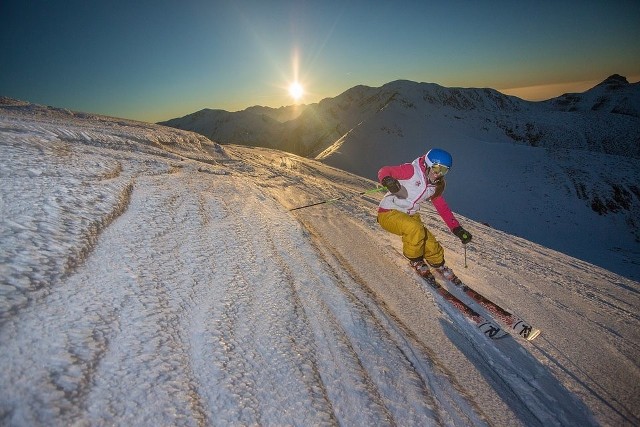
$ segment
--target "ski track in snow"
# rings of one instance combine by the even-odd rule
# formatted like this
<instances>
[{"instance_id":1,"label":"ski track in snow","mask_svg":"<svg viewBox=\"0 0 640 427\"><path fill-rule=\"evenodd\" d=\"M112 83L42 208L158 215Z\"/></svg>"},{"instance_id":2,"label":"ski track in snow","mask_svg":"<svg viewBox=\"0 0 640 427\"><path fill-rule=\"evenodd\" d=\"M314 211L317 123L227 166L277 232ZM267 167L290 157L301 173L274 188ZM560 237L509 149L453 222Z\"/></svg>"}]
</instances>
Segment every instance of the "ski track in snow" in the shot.
<instances>
[{"instance_id":1,"label":"ski track in snow","mask_svg":"<svg viewBox=\"0 0 640 427\"><path fill-rule=\"evenodd\" d=\"M99 123L54 116L8 116L0 120L3 189L2 193L0 313L0 425L559 425L636 424L639 417L627 390L637 391L638 363L637 325L638 292L633 283L576 260L565 276L550 252L513 237L502 247L470 246L469 261L478 264L472 273L459 271L464 280L499 303L505 297L544 333L537 342L525 344L512 337L492 342L422 285L398 255L397 242L375 225L376 196L365 196L291 214L286 209L320 200L361 192L371 182L296 156L268 150L228 147L229 159L195 135L148 124L105 121ZM616 393L620 375L602 375L592 355L580 351L593 329L606 343L604 366L622 365L630 380ZM448 249L455 243L429 211L423 214ZM529 281L521 272L536 274L542 262L551 265L549 282ZM498 241L500 233L477 225L474 238ZM447 255L451 264L460 265L460 255L452 251ZM584 278L577 281L571 276L582 270ZM517 264L519 276L508 269ZM567 333L567 320L576 328Z\"/></svg>"}]
</instances>

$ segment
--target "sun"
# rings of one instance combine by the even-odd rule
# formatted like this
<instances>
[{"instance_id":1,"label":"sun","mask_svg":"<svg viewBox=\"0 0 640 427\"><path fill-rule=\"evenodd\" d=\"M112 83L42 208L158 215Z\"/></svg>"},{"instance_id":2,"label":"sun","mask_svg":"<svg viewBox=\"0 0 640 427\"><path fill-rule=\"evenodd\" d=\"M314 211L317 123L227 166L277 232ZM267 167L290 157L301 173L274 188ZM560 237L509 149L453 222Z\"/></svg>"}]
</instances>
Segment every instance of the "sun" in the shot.
<instances>
[{"instance_id":1,"label":"sun","mask_svg":"<svg viewBox=\"0 0 640 427\"><path fill-rule=\"evenodd\" d=\"M295 101L299 101L302 97L304 93L304 89L300 83L296 81L296 82L291 83L289 86L289 94Z\"/></svg>"}]
</instances>

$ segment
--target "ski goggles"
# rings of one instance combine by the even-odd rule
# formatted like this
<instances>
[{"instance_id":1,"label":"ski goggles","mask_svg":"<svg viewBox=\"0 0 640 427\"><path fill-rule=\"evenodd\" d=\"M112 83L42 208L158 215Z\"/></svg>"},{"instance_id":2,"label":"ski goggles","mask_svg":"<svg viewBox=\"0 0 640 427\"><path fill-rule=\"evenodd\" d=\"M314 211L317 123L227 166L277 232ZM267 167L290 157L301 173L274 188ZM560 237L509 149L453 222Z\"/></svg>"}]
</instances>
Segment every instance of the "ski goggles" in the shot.
<instances>
[{"instance_id":1,"label":"ski goggles","mask_svg":"<svg viewBox=\"0 0 640 427\"><path fill-rule=\"evenodd\" d=\"M430 168L432 172L440 176L442 176L446 175L449 170L450 169L446 166L441 164L433 164Z\"/></svg>"}]
</instances>

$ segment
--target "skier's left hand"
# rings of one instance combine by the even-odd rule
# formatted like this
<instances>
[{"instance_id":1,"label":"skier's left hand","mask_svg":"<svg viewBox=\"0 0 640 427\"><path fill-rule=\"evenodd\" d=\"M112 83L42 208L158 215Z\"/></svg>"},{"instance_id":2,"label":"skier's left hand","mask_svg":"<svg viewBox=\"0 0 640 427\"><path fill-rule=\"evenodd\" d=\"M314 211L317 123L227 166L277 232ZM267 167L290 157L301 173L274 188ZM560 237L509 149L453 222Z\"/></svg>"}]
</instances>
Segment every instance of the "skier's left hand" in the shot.
<instances>
[{"instance_id":1,"label":"skier's left hand","mask_svg":"<svg viewBox=\"0 0 640 427\"><path fill-rule=\"evenodd\" d=\"M452 230L453 234L457 236L461 240L463 244L466 244L472 240L472 236L471 233L470 233L460 226L458 226Z\"/></svg>"},{"instance_id":2,"label":"skier's left hand","mask_svg":"<svg viewBox=\"0 0 640 427\"><path fill-rule=\"evenodd\" d=\"M394 194L400 191L402 187L398 180L390 176L387 176L382 179L381 184L386 187L388 191Z\"/></svg>"}]
</instances>

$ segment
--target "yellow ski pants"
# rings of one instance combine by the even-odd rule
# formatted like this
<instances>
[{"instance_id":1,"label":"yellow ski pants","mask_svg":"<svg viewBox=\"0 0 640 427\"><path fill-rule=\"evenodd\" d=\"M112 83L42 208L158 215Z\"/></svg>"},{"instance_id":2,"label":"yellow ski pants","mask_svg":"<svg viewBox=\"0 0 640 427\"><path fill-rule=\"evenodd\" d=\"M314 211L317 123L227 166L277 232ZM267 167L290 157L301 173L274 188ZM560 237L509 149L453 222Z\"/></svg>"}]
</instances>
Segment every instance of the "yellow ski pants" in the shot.
<instances>
[{"instance_id":1,"label":"yellow ski pants","mask_svg":"<svg viewBox=\"0 0 640 427\"><path fill-rule=\"evenodd\" d=\"M428 264L434 267L438 267L444 263L444 250L439 243L423 224L419 213L411 215L395 210L392 210L378 213L378 221L382 228L392 233L402 237L403 247L403 253L406 258L413 259L423 257Z\"/></svg>"}]
</instances>

